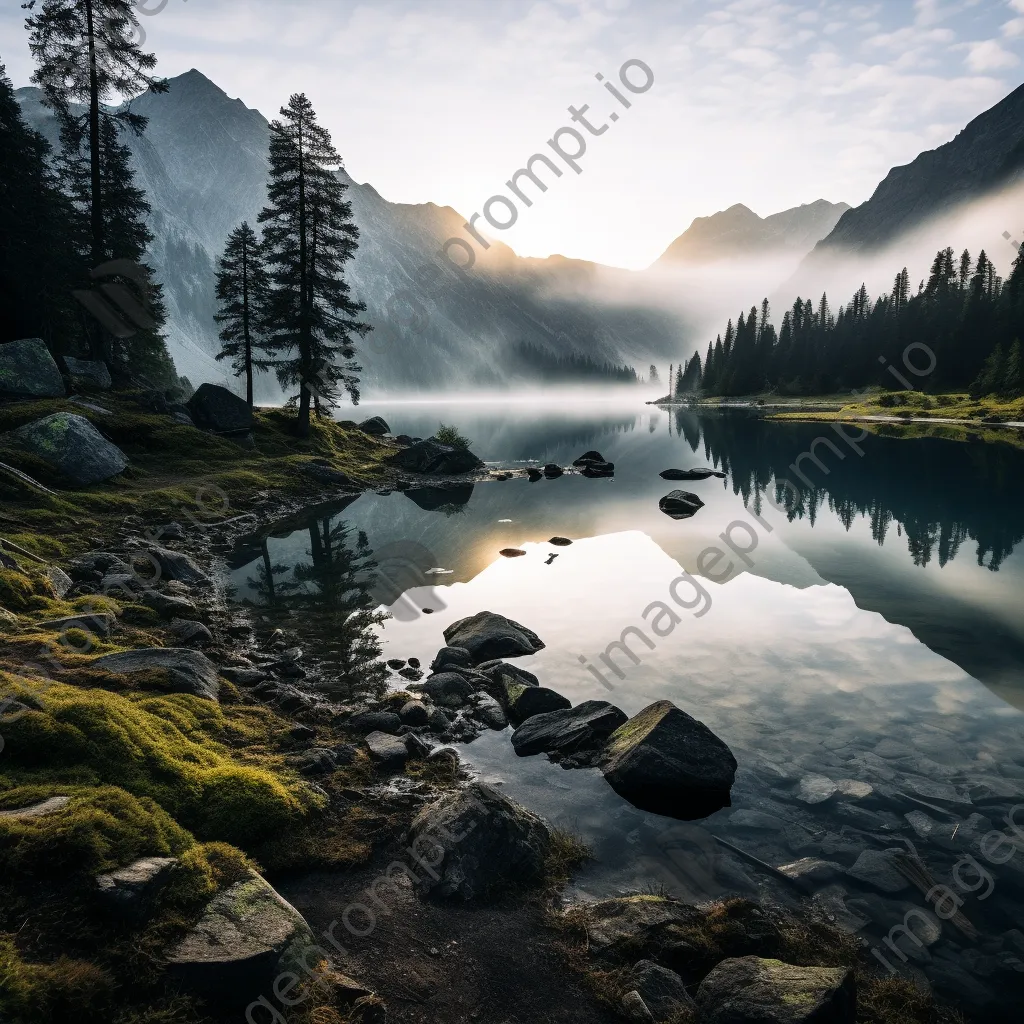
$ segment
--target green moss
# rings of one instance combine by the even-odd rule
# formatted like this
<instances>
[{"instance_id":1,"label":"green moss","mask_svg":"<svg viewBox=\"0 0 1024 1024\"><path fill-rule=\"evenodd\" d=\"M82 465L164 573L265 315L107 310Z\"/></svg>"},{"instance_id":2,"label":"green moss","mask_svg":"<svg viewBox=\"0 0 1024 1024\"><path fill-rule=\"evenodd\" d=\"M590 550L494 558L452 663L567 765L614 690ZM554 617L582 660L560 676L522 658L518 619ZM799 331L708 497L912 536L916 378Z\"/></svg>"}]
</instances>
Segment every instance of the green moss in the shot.
<instances>
[{"instance_id":1,"label":"green moss","mask_svg":"<svg viewBox=\"0 0 1024 1024\"><path fill-rule=\"evenodd\" d=\"M33 597L37 596L37 582L27 575L12 569L0 568L0 605L10 612L19 613L30 610Z\"/></svg>"},{"instance_id":2,"label":"green moss","mask_svg":"<svg viewBox=\"0 0 1024 1024\"><path fill-rule=\"evenodd\" d=\"M192 845L194 839L151 799L136 797L116 786L36 785L16 786L0 794L0 808L7 809L32 806L54 796L69 796L69 801L63 808L48 814L29 818L0 815L0 868L6 876L63 877L80 873L92 874L123 865L143 856L179 854Z\"/></svg>"},{"instance_id":3,"label":"green moss","mask_svg":"<svg viewBox=\"0 0 1024 1024\"><path fill-rule=\"evenodd\" d=\"M300 820L320 800L298 781L288 782L281 777L282 760L266 755L259 764L241 762L221 741L228 736L228 712L216 703L184 694L150 697L52 683L36 696L41 709L23 714L5 728L5 770L0 782L12 785L43 779L49 782L115 784L137 796L151 798L202 839L219 839L245 847ZM8 677L4 690L16 698L25 691L25 684Z\"/></svg>"}]
</instances>

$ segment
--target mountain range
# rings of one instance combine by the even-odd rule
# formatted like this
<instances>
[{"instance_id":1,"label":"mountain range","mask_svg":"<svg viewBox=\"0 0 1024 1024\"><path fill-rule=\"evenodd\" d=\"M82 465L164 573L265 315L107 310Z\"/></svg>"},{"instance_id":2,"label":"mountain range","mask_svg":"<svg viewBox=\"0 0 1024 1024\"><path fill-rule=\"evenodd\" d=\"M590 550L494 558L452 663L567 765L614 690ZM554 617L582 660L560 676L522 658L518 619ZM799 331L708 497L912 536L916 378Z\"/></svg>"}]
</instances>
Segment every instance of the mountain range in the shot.
<instances>
[{"instance_id":1,"label":"mountain range","mask_svg":"<svg viewBox=\"0 0 1024 1024\"><path fill-rule=\"evenodd\" d=\"M367 304L365 319L375 327L363 346L363 382L368 390L408 391L522 383L531 371L516 355L524 346L554 356L584 355L600 363L645 365L679 360L702 343L707 324L735 311L709 309L707 295L686 275L695 268L726 267L746 257L783 256L810 265L883 247L911 228L1017 179L1024 164L1024 90L1023 86L967 126L954 140L889 173L867 202L856 208L821 200L762 218L742 204L694 221L646 272L633 272L560 256L524 258L499 241L479 252L471 273L458 273L441 253L444 240L462 233L465 217L447 205L392 203L340 170L360 233L360 248L348 272L354 295ZM131 106L150 120L143 137L127 136L138 180L151 205L150 226L155 237L149 256L166 293L168 344L179 370L194 381L225 381L228 368L213 358L219 347L215 322L214 266L230 230L246 219L254 226L266 194L269 124L263 114L228 95L196 69L170 80L167 94L142 94ZM25 87L16 93L27 121L55 144L56 126L37 89ZM265 375L256 387L262 401L280 397L275 381ZM748 303L782 283L760 279L749 284Z\"/></svg>"}]
</instances>

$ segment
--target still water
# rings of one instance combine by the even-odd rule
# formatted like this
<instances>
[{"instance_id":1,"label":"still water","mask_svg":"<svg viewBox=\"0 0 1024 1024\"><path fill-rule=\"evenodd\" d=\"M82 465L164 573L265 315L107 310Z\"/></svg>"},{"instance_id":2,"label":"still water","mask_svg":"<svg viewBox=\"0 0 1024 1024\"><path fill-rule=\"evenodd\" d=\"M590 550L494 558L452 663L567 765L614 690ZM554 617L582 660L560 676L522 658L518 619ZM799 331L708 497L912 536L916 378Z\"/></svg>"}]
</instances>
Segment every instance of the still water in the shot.
<instances>
[{"instance_id":1,"label":"still water","mask_svg":"<svg viewBox=\"0 0 1024 1024\"><path fill-rule=\"evenodd\" d=\"M320 509L309 523L284 525L260 550L240 553L233 576L238 599L260 605L295 594L317 586L311 567L329 543L354 545L361 531L372 549L413 544L440 574L392 601L394 616L380 626L385 658L417 657L429 664L449 623L487 608L537 631L547 648L520 663L574 702L607 699L631 715L657 699L671 699L727 742L740 764L730 806L698 822L679 822L638 810L613 793L597 770L566 771L540 757L518 759L505 733L488 732L460 751L474 772L590 844L595 857L574 882L580 893L597 897L640 888L700 900L732 893L816 901L840 926L858 932L895 966L975 1005L1005 1003L1024 975L1024 781L1024 452L1010 445L868 436L855 451L825 425L773 424L739 415L706 415L624 401L563 407L517 404L372 404L365 414L384 415L394 432L429 437L441 422L457 425L480 457L498 467L570 462L591 448L617 466L612 479L509 480L455 488L364 495L342 508ZM957 895L966 924L943 921L924 891L872 856L890 848L914 853L934 881ZM680 486L706 503L693 518L676 522L658 510L658 498ZM881 941L912 907L930 912L924 935L885 946ZM992 860L981 859L983 838L995 829L1016 835L1003 818L1019 803L1020 834ZM683 569L705 590L687 611L673 602L668 591ZM676 484L658 478L663 468L717 467L726 477ZM837 448L816 448L825 470L804 459L805 485L789 467L823 433ZM709 545L725 550L732 572L722 583L707 578ZM797 887L773 870L803 858L819 858ZM783 476L800 485L787 504L769 502ZM632 657L600 659L626 629ZM660 602L675 610L654 632ZM527 556L508 560L497 552L522 547ZM568 548L546 543L557 534L574 540ZM724 531L745 553L727 552Z\"/></svg>"}]
</instances>

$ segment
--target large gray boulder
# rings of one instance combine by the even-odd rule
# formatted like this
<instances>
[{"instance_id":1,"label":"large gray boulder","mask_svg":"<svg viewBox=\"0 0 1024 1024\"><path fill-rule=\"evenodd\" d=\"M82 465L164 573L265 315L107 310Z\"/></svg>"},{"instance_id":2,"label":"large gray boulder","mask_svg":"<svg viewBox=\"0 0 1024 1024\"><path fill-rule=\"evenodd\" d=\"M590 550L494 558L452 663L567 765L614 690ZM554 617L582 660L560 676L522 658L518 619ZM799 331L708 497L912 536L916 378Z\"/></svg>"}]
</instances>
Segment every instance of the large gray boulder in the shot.
<instances>
[{"instance_id":1,"label":"large gray boulder","mask_svg":"<svg viewBox=\"0 0 1024 1024\"><path fill-rule=\"evenodd\" d=\"M242 1006L275 991L274 983L289 972L305 979L323 956L305 919L255 871L214 897L207 905L200 920L167 957L169 975L190 992L222 1005Z\"/></svg>"},{"instance_id":2,"label":"large gray boulder","mask_svg":"<svg viewBox=\"0 0 1024 1024\"><path fill-rule=\"evenodd\" d=\"M545 645L536 634L519 623L504 616L490 611L482 611L474 615L458 620L442 632L447 645L467 649L476 663L509 657L530 655L544 649Z\"/></svg>"},{"instance_id":3,"label":"large gray boulder","mask_svg":"<svg viewBox=\"0 0 1024 1024\"><path fill-rule=\"evenodd\" d=\"M213 586L213 581L187 553L154 546L147 550L159 567L162 579L177 581L192 587L207 588Z\"/></svg>"},{"instance_id":4,"label":"large gray boulder","mask_svg":"<svg viewBox=\"0 0 1024 1024\"><path fill-rule=\"evenodd\" d=\"M737 764L732 752L708 727L676 707L669 701L659 701L646 708L612 733L602 754L601 766L607 780L620 795L642 809L686 820L704 816L728 804Z\"/></svg>"},{"instance_id":5,"label":"large gray boulder","mask_svg":"<svg viewBox=\"0 0 1024 1024\"><path fill-rule=\"evenodd\" d=\"M381 416L374 416L365 420L358 424L358 429L366 433L376 436L380 436L390 433L391 429L387 422Z\"/></svg>"},{"instance_id":6,"label":"large gray boulder","mask_svg":"<svg viewBox=\"0 0 1024 1024\"><path fill-rule=\"evenodd\" d=\"M388 461L399 469L424 474L459 474L471 472L482 467L484 463L468 449L445 445L432 439L425 439L414 443L390 456Z\"/></svg>"},{"instance_id":7,"label":"large gray boulder","mask_svg":"<svg viewBox=\"0 0 1024 1024\"><path fill-rule=\"evenodd\" d=\"M847 968L807 967L790 965L777 960L748 956L721 961L707 976L699 987L696 999L701 1024L854 1024L856 1017L856 995L853 971Z\"/></svg>"},{"instance_id":8,"label":"large gray boulder","mask_svg":"<svg viewBox=\"0 0 1024 1024\"><path fill-rule=\"evenodd\" d=\"M185 403L189 414L197 427L219 433L231 433L250 431L253 426L253 415L246 402L229 390L219 385L204 383Z\"/></svg>"},{"instance_id":9,"label":"large gray boulder","mask_svg":"<svg viewBox=\"0 0 1024 1024\"><path fill-rule=\"evenodd\" d=\"M0 394L38 398L65 397L66 390L59 370L43 341L37 338L8 342L0 346Z\"/></svg>"},{"instance_id":10,"label":"large gray boulder","mask_svg":"<svg viewBox=\"0 0 1024 1024\"><path fill-rule=\"evenodd\" d=\"M6 438L16 446L46 463L65 481L76 486L87 486L104 481L124 471L130 462L121 450L103 437L90 421L76 414L59 412L25 425L7 434Z\"/></svg>"},{"instance_id":11,"label":"large gray boulder","mask_svg":"<svg viewBox=\"0 0 1024 1024\"><path fill-rule=\"evenodd\" d=\"M597 750L617 728L627 721L627 716L619 709L605 701L587 701L573 708L538 714L530 718L512 733L511 742L518 756L528 756L544 752L561 756Z\"/></svg>"},{"instance_id":12,"label":"large gray boulder","mask_svg":"<svg viewBox=\"0 0 1024 1024\"><path fill-rule=\"evenodd\" d=\"M209 659L200 652L182 648L143 648L106 655L91 663L91 667L121 675L127 675L143 671L162 670L167 673L171 692L180 692L211 700L217 700L220 684L217 669Z\"/></svg>"},{"instance_id":13,"label":"large gray boulder","mask_svg":"<svg viewBox=\"0 0 1024 1024\"><path fill-rule=\"evenodd\" d=\"M64 357L64 364L68 374L75 386L89 390L109 390L113 384L109 369L106 363L96 360L81 360L70 357Z\"/></svg>"},{"instance_id":14,"label":"large gray boulder","mask_svg":"<svg viewBox=\"0 0 1024 1024\"><path fill-rule=\"evenodd\" d=\"M551 830L544 820L484 783L477 782L458 792L446 795L421 810L412 823L410 834L412 847L432 869L421 874L420 891L426 895L470 901L488 897L506 887L535 880L542 875L551 839Z\"/></svg>"},{"instance_id":15,"label":"large gray boulder","mask_svg":"<svg viewBox=\"0 0 1024 1024\"><path fill-rule=\"evenodd\" d=\"M699 917L700 913L695 907L665 897L648 894L634 894L583 905L566 911L566 917L585 926L590 950L595 954L616 957L648 946L663 947L683 937L683 931Z\"/></svg>"},{"instance_id":16,"label":"large gray boulder","mask_svg":"<svg viewBox=\"0 0 1024 1024\"><path fill-rule=\"evenodd\" d=\"M571 708L571 702L561 694L549 688L540 686L530 686L520 683L514 683L506 686L505 692L509 716L514 722L523 722L537 715Z\"/></svg>"}]
</instances>

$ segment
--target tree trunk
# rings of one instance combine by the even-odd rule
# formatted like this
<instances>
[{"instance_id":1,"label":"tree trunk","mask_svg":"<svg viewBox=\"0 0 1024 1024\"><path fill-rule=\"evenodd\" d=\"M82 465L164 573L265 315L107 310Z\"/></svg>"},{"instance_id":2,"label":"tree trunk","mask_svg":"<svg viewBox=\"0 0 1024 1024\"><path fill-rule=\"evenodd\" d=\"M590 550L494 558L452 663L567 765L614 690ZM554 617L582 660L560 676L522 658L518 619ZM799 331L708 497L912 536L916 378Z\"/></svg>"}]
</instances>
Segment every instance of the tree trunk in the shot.
<instances>
[{"instance_id":1,"label":"tree trunk","mask_svg":"<svg viewBox=\"0 0 1024 1024\"><path fill-rule=\"evenodd\" d=\"M246 401L251 412L253 406L253 384L252 351L250 331L250 315L248 285L249 276L248 255L248 243L243 241L242 264L243 315L244 354L246 381Z\"/></svg>"},{"instance_id":2,"label":"tree trunk","mask_svg":"<svg viewBox=\"0 0 1024 1024\"><path fill-rule=\"evenodd\" d=\"M89 115L89 134L91 189L91 253L93 268L100 266L104 261L104 244L101 165L100 160L100 135L99 84L96 60L96 44L93 11L93 0L85 0L89 54L90 80ZM91 353L93 359L105 361L106 349L103 328L95 323L89 333Z\"/></svg>"},{"instance_id":3,"label":"tree trunk","mask_svg":"<svg viewBox=\"0 0 1024 1024\"><path fill-rule=\"evenodd\" d=\"M300 438L308 437L310 432L310 394L307 384L312 362L310 332L308 254L304 137L302 121L300 117L298 142L299 220L300 300L299 352L300 395L297 433Z\"/></svg>"}]
</instances>

